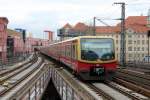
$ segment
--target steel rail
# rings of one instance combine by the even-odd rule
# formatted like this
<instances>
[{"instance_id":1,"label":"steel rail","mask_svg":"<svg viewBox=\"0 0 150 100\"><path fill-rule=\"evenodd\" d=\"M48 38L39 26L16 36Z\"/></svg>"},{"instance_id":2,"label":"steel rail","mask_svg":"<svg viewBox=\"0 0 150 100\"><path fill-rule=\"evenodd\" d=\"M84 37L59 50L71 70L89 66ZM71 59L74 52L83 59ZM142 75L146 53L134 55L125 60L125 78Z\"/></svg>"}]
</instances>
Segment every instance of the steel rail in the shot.
<instances>
[{"instance_id":1,"label":"steel rail","mask_svg":"<svg viewBox=\"0 0 150 100\"><path fill-rule=\"evenodd\" d=\"M150 90L144 88L138 85L136 85L130 82L124 80L116 77L115 79L114 77L114 81L119 84L124 86L136 92L144 95L150 98Z\"/></svg>"},{"instance_id":2,"label":"steel rail","mask_svg":"<svg viewBox=\"0 0 150 100\"><path fill-rule=\"evenodd\" d=\"M118 77L119 78L127 81L135 84L147 89L150 89L150 80L149 75L145 75L137 73L132 72L132 73L127 71L121 70L123 71L117 71L116 73L116 77Z\"/></svg>"},{"instance_id":3,"label":"steel rail","mask_svg":"<svg viewBox=\"0 0 150 100\"><path fill-rule=\"evenodd\" d=\"M43 62L43 58L35 68L32 69L34 70L32 70L21 78L22 79L17 80L14 84L10 86L6 89L4 89L4 90L0 92L0 96L4 95L5 94L16 86L21 82L27 78L35 71L39 68L37 67L40 67Z\"/></svg>"},{"instance_id":4,"label":"steel rail","mask_svg":"<svg viewBox=\"0 0 150 100\"><path fill-rule=\"evenodd\" d=\"M8 80L18 74L29 68L31 66L37 61L37 58L33 59L35 60L31 60L33 61L29 63L26 63L26 65L24 64L16 68L14 68L16 69L12 71L12 70L5 73L4 75L4 72L2 76L0 76L0 85L1 85ZM8 72L9 72L9 73L8 74Z\"/></svg>"},{"instance_id":5,"label":"steel rail","mask_svg":"<svg viewBox=\"0 0 150 100\"><path fill-rule=\"evenodd\" d=\"M123 94L129 97L130 98L132 98L132 100L141 100L141 98L136 96L136 95L131 94L130 92L124 89L119 87L118 84L117 84L112 81L106 80L108 81L105 81L106 84L111 87ZM119 85L120 85L120 84L119 83Z\"/></svg>"},{"instance_id":6,"label":"steel rail","mask_svg":"<svg viewBox=\"0 0 150 100\"><path fill-rule=\"evenodd\" d=\"M103 97L105 98L103 99L110 100L115 100L115 98L114 98L102 90L94 86L94 85L90 83L86 83L86 85L90 87L92 89L98 94Z\"/></svg>"},{"instance_id":7,"label":"steel rail","mask_svg":"<svg viewBox=\"0 0 150 100\"><path fill-rule=\"evenodd\" d=\"M9 73L11 73L16 70L29 63L33 61L34 61L35 57L36 58L34 54L32 58L33 59L28 60L30 61L25 62L22 64L14 68L3 71L0 71L0 76L3 76Z\"/></svg>"}]
</instances>

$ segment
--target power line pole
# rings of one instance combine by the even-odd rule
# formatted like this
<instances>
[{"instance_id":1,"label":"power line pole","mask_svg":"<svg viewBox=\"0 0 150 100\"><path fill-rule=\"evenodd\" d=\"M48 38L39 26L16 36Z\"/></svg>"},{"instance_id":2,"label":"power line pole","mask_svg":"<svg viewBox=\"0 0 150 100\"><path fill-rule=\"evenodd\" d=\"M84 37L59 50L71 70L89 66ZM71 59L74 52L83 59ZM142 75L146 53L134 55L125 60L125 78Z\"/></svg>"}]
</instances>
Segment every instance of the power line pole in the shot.
<instances>
[{"instance_id":1,"label":"power line pole","mask_svg":"<svg viewBox=\"0 0 150 100\"><path fill-rule=\"evenodd\" d=\"M122 9L121 12L121 20L120 18L121 22L121 45L120 56L120 60L122 67L125 67L126 65L126 48L125 35L125 3L123 2L116 2L113 4L120 4Z\"/></svg>"},{"instance_id":2,"label":"power line pole","mask_svg":"<svg viewBox=\"0 0 150 100\"><path fill-rule=\"evenodd\" d=\"M150 45L149 47L150 42L149 44L150 40L149 41L150 37L150 31L149 29L147 34L148 40L148 64L150 61ZM148 21L147 19L148 23L147 21L148 27L150 27L150 8L148 11Z\"/></svg>"},{"instance_id":3,"label":"power line pole","mask_svg":"<svg viewBox=\"0 0 150 100\"><path fill-rule=\"evenodd\" d=\"M94 17L93 20L93 36L96 36L96 17Z\"/></svg>"},{"instance_id":4,"label":"power line pole","mask_svg":"<svg viewBox=\"0 0 150 100\"><path fill-rule=\"evenodd\" d=\"M150 40L149 41L150 36L150 31L149 29L147 34L148 40L148 64L150 61L150 51L149 53L150 49L150 45L149 47L150 42L149 44Z\"/></svg>"}]
</instances>

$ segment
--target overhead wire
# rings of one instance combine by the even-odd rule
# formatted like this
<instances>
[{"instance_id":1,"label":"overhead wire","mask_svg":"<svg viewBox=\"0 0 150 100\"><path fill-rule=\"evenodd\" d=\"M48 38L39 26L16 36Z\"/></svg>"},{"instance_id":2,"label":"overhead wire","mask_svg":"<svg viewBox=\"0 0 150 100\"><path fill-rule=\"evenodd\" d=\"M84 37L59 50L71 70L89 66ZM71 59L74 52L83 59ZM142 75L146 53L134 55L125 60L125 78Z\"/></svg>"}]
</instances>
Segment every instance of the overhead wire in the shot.
<instances>
[{"instance_id":1,"label":"overhead wire","mask_svg":"<svg viewBox=\"0 0 150 100\"><path fill-rule=\"evenodd\" d=\"M111 9L113 8L110 6L107 6L104 10L106 14L107 12L107 16L103 17L99 17L103 15L102 14L98 14L94 17L96 17L100 20L98 21L107 26L112 26L108 24L107 25L106 21L108 22L112 21L111 22L113 21L118 22L121 17L121 16L115 18L111 18L115 16L111 16L115 14L113 13L122 13L120 11L120 7L118 6L113 6L116 8L112 11ZM143 2L139 0L134 0L131 2L126 4L126 6L130 6L133 7L133 4L134 6L135 4L134 9L136 9L136 11L139 11L140 8L142 14L144 12L141 10L144 10L139 7L138 8L135 6L139 6L137 5L141 6L141 4L144 5L149 5L150 3L150 2ZM85 23L91 26L93 22L93 18L91 18L89 19L84 21L84 23ZM128 11L128 9L132 9L127 7L126 7L126 11Z\"/></svg>"}]
</instances>

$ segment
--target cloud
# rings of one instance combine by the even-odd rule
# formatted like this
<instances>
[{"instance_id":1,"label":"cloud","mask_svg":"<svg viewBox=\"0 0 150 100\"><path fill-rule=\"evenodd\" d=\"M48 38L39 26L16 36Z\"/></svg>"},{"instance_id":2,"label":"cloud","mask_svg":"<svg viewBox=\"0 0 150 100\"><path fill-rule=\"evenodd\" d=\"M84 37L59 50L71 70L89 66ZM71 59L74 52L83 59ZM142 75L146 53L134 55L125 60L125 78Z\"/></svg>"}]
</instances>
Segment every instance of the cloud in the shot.
<instances>
[{"instance_id":1,"label":"cloud","mask_svg":"<svg viewBox=\"0 0 150 100\"><path fill-rule=\"evenodd\" d=\"M34 33L34 36L38 36L41 37L41 35L45 29L49 29L56 32L58 28L62 27L65 23L69 23L74 25L76 23L80 21L83 22L88 23L92 23L92 18L95 16L101 18L109 18L107 19L119 18L121 14L121 6L119 5L113 5L114 1L114 0L63 0L0 0L0 16L7 16L10 22L8 27L13 28L19 27L24 28L33 33ZM127 3L126 8L126 16L133 15L140 15L142 12L145 16L147 14L147 10L149 7L150 1L146 0L115 0L115 2L125 2ZM105 21L109 24L112 24L116 21L109 20Z\"/></svg>"}]
</instances>

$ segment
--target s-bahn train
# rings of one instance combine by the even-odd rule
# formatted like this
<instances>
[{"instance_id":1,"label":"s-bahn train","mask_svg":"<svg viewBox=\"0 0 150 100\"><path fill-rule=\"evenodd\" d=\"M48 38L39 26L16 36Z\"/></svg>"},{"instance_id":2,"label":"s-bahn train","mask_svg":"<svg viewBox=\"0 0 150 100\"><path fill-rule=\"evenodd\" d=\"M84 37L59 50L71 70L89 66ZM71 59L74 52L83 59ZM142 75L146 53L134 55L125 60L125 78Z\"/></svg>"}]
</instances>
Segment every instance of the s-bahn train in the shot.
<instances>
[{"instance_id":1,"label":"s-bahn train","mask_svg":"<svg viewBox=\"0 0 150 100\"><path fill-rule=\"evenodd\" d=\"M67 40L56 43L51 44L48 46L39 48L40 52L49 56L56 60L57 60L63 63L73 70L78 77L79 75L82 79L87 80L99 80L112 79L112 78L114 75L116 70L117 62L115 54L115 48L114 41L112 38L108 38L99 36L79 36L81 37L77 37Z\"/></svg>"}]
</instances>

